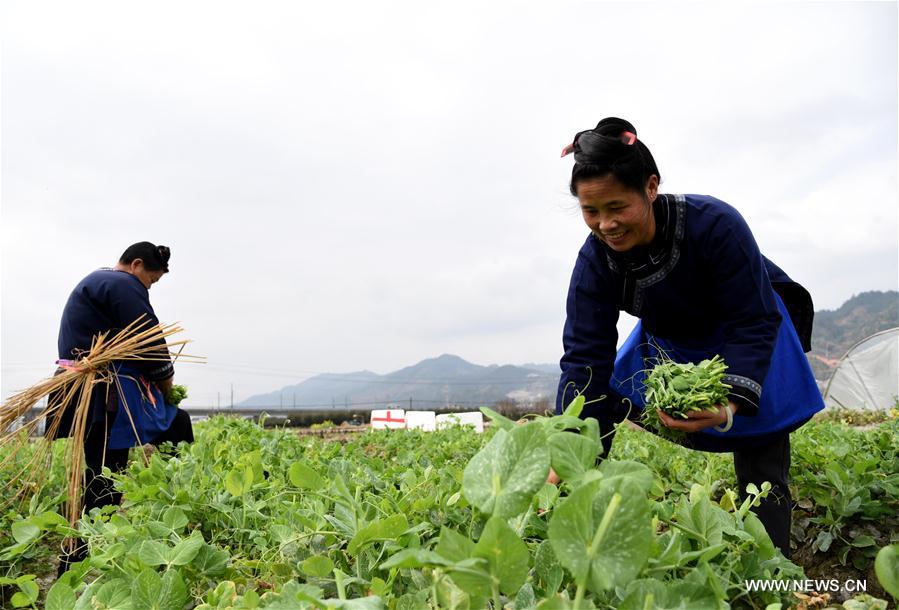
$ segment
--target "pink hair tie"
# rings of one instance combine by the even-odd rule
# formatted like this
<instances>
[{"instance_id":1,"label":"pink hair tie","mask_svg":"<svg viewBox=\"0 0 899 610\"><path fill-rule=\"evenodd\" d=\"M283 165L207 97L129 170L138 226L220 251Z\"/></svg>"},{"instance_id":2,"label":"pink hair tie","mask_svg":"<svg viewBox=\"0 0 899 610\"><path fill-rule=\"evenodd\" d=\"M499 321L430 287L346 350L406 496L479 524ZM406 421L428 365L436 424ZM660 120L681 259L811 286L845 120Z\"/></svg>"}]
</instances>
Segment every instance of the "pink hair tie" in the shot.
<instances>
[{"instance_id":1,"label":"pink hair tie","mask_svg":"<svg viewBox=\"0 0 899 610\"><path fill-rule=\"evenodd\" d=\"M637 137L634 133L627 131L623 131L619 137L622 143L629 145L633 145L636 141Z\"/></svg>"},{"instance_id":2,"label":"pink hair tie","mask_svg":"<svg viewBox=\"0 0 899 610\"><path fill-rule=\"evenodd\" d=\"M573 152L574 152L574 142L572 142L572 143L565 146L562 151L561 156L562 157L564 157Z\"/></svg>"}]
</instances>

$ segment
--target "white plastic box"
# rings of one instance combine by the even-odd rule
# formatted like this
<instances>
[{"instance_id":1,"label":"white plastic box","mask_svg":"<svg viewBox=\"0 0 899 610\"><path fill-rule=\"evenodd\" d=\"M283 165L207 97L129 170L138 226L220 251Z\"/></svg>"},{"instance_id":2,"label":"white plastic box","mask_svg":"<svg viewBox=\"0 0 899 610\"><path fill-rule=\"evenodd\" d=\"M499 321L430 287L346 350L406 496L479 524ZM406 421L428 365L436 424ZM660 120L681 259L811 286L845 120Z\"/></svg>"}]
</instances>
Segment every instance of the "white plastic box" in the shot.
<instances>
[{"instance_id":1,"label":"white plastic box","mask_svg":"<svg viewBox=\"0 0 899 610\"><path fill-rule=\"evenodd\" d=\"M427 431L434 431L436 428L436 413L433 411L406 411L405 416L407 429L421 429Z\"/></svg>"},{"instance_id":2,"label":"white plastic box","mask_svg":"<svg viewBox=\"0 0 899 610\"><path fill-rule=\"evenodd\" d=\"M370 425L372 429L404 429L406 426L405 410L401 409L384 409L382 410L372 410L370 417Z\"/></svg>"},{"instance_id":3,"label":"white plastic box","mask_svg":"<svg viewBox=\"0 0 899 610\"><path fill-rule=\"evenodd\" d=\"M462 425L473 426L476 432L480 433L483 432L484 425L482 412L467 412L440 414L436 416L436 424L438 429L455 425Z\"/></svg>"}]
</instances>

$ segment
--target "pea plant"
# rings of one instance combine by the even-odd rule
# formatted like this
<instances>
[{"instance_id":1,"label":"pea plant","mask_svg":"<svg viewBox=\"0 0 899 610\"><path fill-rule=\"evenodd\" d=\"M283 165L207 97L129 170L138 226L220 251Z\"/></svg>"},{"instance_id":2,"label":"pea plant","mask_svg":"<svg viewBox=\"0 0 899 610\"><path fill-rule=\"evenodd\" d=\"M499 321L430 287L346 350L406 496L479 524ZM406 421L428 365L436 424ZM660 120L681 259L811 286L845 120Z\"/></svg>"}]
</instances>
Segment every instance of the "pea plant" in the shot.
<instances>
[{"instance_id":1,"label":"pea plant","mask_svg":"<svg viewBox=\"0 0 899 610\"><path fill-rule=\"evenodd\" d=\"M29 556L45 541L73 533L56 513L60 496L42 491L31 504L4 517L11 527L0 553L6 572L0 585L11 593L7 603L13 606L95 610L267 608L275 609L424 610L723 608L787 608L796 599L786 592L747 590L747 579L804 579L804 570L781 555L750 508L769 488L751 488L744 502L734 490L729 465L674 446L649 435L620 429L613 456L603 456L598 421L582 417L582 396L560 415L513 421L484 408L492 424L483 436L459 427L435 432L374 430L344 444L299 436L286 429L265 430L248 421L217 417L198 426L196 443L164 448L115 478L124 504L95 510L80 521L78 533L89 544L90 554L44 591L38 586ZM891 575L897 554L893 550L878 556L880 573ZM557 487L546 482L551 468L563 479ZM879 479L889 507L890 482Z\"/></svg>"}]
</instances>

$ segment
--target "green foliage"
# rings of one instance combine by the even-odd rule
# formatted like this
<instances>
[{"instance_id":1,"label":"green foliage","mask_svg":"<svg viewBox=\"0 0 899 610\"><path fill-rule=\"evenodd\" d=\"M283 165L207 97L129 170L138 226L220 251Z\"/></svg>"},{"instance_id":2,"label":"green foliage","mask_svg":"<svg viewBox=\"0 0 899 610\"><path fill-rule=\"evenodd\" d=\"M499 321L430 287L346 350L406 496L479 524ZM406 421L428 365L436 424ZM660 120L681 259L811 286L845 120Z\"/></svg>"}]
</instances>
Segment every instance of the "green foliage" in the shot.
<instances>
[{"instance_id":1,"label":"green foliage","mask_svg":"<svg viewBox=\"0 0 899 610\"><path fill-rule=\"evenodd\" d=\"M815 421L840 423L852 426L864 426L883 423L895 418L899 416L899 409L894 408L890 410L858 409L828 408L815 415Z\"/></svg>"},{"instance_id":2,"label":"green foliage","mask_svg":"<svg viewBox=\"0 0 899 610\"><path fill-rule=\"evenodd\" d=\"M185 385L174 384L165 397L166 402L174 406L179 406L182 400L188 397L188 389Z\"/></svg>"},{"instance_id":3,"label":"green foliage","mask_svg":"<svg viewBox=\"0 0 899 610\"><path fill-rule=\"evenodd\" d=\"M351 609L676 608L762 607L794 601L785 593L746 591L745 580L803 578L802 570L781 556L748 506L767 490L755 490L745 503L737 498L730 457L687 451L649 435L620 427L612 456L597 465L600 431L595 419L580 420L577 402L566 415L515 423L500 417L483 436L458 427L439 431L372 431L343 444L295 435L288 430L264 430L249 421L216 417L197 426L195 444L182 444L173 456L158 451L147 463L137 461L115 479L125 498L120 510L95 511L78 525L90 548L89 560L75 567L46 593L47 608L232 608ZM793 471L800 502L812 502L802 534L812 541L824 532L831 536L829 554L849 548L848 562L858 557L872 564L896 513L895 427L859 432L833 425L811 424L794 434L794 464L811 459ZM5 514L0 530L7 605L37 606L41 600L31 568L47 556L34 553L43 546L54 548L68 531L53 487L46 487L22 510ZM545 483L550 465L565 477L559 488ZM810 521L828 515L841 525ZM888 555L879 565L893 566Z\"/></svg>"},{"instance_id":4,"label":"green foliage","mask_svg":"<svg viewBox=\"0 0 899 610\"><path fill-rule=\"evenodd\" d=\"M885 590L897 600L899 600L899 543L881 548L876 557L875 564L875 571L878 579Z\"/></svg>"}]
</instances>

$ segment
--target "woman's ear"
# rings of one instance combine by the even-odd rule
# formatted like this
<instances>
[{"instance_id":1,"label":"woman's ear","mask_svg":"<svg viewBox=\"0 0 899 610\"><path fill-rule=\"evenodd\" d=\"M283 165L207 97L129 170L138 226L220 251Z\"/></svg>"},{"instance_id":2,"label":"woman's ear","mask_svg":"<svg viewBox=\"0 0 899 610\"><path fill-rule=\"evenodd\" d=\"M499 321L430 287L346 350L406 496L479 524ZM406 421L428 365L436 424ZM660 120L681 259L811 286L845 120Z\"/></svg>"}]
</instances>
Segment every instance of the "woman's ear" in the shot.
<instances>
[{"instance_id":1,"label":"woman's ear","mask_svg":"<svg viewBox=\"0 0 899 610\"><path fill-rule=\"evenodd\" d=\"M658 195L659 179L657 175L653 174L648 178L646 185L646 196L650 202L654 201Z\"/></svg>"}]
</instances>

